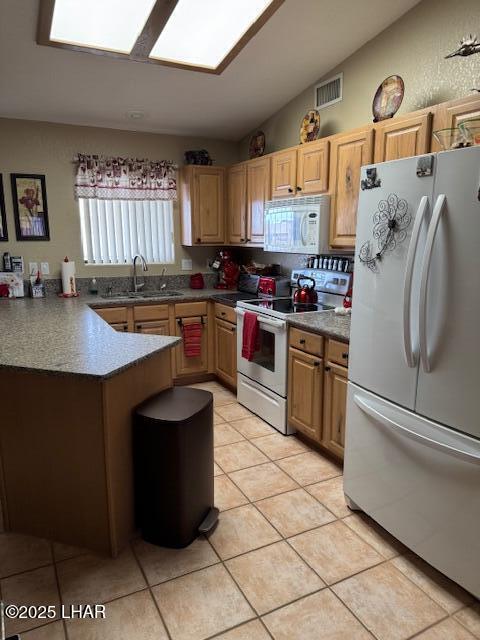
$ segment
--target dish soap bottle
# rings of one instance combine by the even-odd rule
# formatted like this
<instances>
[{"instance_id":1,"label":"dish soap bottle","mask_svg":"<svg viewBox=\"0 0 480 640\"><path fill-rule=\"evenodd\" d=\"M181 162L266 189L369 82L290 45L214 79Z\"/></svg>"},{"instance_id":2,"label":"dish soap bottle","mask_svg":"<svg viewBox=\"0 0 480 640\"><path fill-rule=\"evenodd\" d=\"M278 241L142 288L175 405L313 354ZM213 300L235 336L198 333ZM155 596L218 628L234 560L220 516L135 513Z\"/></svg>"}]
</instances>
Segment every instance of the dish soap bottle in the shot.
<instances>
[{"instance_id":1,"label":"dish soap bottle","mask_svg":"<svg viewBox=\"0 0 480 640\"><path fill-rule=\"evenodd\" d=\"M96 278L92 278L89 289L89 293L93 295L97 295L98 293L98 288Z\"/></svg>"}]
</instances>

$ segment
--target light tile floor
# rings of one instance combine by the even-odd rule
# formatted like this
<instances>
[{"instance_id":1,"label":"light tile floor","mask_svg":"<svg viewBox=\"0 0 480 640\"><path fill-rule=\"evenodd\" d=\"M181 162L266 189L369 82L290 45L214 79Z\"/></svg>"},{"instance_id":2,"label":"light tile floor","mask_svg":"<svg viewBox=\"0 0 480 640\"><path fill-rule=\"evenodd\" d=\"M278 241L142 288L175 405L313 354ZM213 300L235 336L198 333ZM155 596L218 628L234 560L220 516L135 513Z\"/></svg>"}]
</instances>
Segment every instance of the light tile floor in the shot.
<instances>
[{"instance_id":1,"label":"light tile floor","mask_svg":"<svg viewBox=\"0 0 480 640\"><path fill-rule=\"evenodd\" d=\"M138 539L115 560L102 558L72 547L20 535L0 533L0 587L2 600L17 604L106 603L107 620L85 621L7 621L7 633L20 632L22 640L218 640L382 640L480 640L480 603L415 556L365 515L351 512L344 503L341 468L294 437L285 438L237 403L234 395L218 383L195 385L213 391L215 407L215 482L216 502L221 511L219 525L209 539L199 538L185 550L157 548Z\"/></svg>"}]
</instances>

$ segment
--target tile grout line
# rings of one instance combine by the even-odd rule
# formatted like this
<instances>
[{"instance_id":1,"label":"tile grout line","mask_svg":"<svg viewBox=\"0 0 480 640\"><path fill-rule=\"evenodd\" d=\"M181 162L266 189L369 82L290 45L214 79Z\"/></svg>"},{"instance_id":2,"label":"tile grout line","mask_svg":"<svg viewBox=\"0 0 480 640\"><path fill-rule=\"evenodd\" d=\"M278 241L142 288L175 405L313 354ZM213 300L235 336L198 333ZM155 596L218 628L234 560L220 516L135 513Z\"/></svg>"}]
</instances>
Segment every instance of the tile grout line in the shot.
<instances>
[{"instance_id":1,"label":"tile grout line","mask_svg":"<svg viewBox=\"0 0 480 640\"><path fill-rule=\"evenodd\" d=\"M140 561L135 551L134 546L131 542L130 547L134 558L141 572L147 586L146 590L147 589L160 618L169 640L173 640L170 631L162 614L158 603L153 593L152 588L147 578L146 574Z\"/></svg>"},{"instance_id":2,"label":"tile grout line","mask_svg":"<svg viewBox=\"0 0 480 640\"><path fill-rule=\"evenodd\" d=\"M57 564L55 559L54 544L52 541L50 544L51 548L51 552L55 577L60 602L61 606L64 604L63 599L62 592L60 586L60 582L58 574ZM69 634L67 625L65 619L62 619L62 624L64 632L65 638L67 640L69 640Z\"/></svg>"}]
</instances>

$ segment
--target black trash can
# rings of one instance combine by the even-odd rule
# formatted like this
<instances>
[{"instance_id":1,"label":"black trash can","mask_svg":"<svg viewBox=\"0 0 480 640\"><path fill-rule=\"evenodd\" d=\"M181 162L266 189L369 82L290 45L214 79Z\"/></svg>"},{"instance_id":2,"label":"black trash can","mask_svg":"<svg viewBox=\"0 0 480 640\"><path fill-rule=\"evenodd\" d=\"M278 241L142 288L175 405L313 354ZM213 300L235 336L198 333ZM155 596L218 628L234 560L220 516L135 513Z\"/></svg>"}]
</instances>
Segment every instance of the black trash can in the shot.
<instances>
[{"instance_id":1,"label":"black trash can","mask_svg":"<svg viewBox=\"0 0 480 640\"><path fill-rule=\"evenodd\" d=\"M213 443L213 397L210 392L195 388L175 387L163 392L139 406L135 413L133 437L135 476L136 518L144 540L156 545L178 548L187 546L201 533L206 533L214 528L218 519L218 509L214 508Z\"/></svg>"}]
</instances>

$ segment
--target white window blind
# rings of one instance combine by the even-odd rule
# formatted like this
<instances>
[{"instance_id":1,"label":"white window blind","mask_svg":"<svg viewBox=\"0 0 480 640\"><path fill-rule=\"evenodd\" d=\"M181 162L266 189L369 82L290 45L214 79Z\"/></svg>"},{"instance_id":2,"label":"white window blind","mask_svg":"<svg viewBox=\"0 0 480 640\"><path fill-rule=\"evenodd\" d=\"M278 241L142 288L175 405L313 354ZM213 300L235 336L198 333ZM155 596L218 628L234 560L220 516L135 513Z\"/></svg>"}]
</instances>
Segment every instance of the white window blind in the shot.
<instances>
[{"instance_id":1,"label":"white window blind","mask_svg":"<svg viewBox=\"0 0 480 640\"><path fill-rule=\"evenodd\" d=\"M174 263L173 201L149 200L109 200L80 198L79 202L83 251L85 262L93 264L121 264L130 263L135 255L140 252L149 263Z\"/></svg>"}]
</instances>

